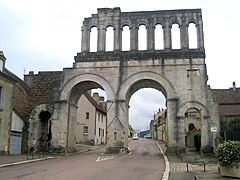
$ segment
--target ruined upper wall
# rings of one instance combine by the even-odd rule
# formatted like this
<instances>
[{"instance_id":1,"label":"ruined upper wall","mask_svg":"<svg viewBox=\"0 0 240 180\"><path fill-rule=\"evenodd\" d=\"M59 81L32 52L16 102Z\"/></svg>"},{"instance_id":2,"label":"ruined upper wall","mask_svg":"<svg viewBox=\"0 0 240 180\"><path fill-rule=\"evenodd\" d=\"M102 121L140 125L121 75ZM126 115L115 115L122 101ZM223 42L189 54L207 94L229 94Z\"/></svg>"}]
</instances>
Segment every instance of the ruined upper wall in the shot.
<instances>
[{"instance_id":1,"label":"ruined upper wall","mask_svg":"<svg viewBox=\"0 0 240 180\"><path fill-rule=\"evenodd\" d=\"M24 76L24 80L31 88L30 94L29 113L31 112L33 108L42 104L45 104L52 105L58 98L59 89L61 85L62 77L62 71L53 71L39 72L38 74L34 74L32 71L28 73L30 74L25 74Z\"/></svg>"},{"instance_id":2,"label":"ruined upper wall","mask_svg":"<svg viewBox=\"0 0 240 180\"><path fill-rule=\"evenodd\" d=\"M138 51L138 29L140 25L145 25L147 30L147 51L156 51L158 57L162 53L171 53L174 51L177 53L176 56L177 57L182 53L178 50L172 49L172 44L171 29L173 24L178 24L180 29L180 42L181 46L180 50L184 52L184 56L188 56L188 51L191 58L194 53L194 56L201 57L205 57L204 44L203 29L202 16L201 9L192 9L174 10L152 11L123 12L121 12L120 8L99 8L97 14L92 14L92 17L86 18L84 19L82 29L82 46L81 52L75 58L76 62L81 61L84 57L89 56L90 48L90 36L91 28L97 27L98 31L97 52L105 52L106 46L106 31L107 27L113 27L114 33L114 44L113 51L122 51L122 31L124 26L129 26L130 32L130 51ZM164 42L164 49L159 51L160 50L155 50L155 41L154 30L156 25L161 24L163 29ZM196 25L197 37L197 48L193 49L189 49L189 40L188 27L190 23L194 23Z\"/></svg>"}]
</instances>

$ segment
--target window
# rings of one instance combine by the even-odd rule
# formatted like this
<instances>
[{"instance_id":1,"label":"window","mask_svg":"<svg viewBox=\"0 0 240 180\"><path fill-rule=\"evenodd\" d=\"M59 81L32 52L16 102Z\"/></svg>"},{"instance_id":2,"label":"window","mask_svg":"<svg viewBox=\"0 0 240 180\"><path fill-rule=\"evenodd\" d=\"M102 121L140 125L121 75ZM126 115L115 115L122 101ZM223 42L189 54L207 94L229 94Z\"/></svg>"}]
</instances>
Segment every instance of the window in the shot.
<instances>
[{"instance_id":1,"label":"window","mask_svg":"<svg viewBox=\"0 0 240 180\"><path fill-rule=\"evenodd\" d=\"M89 119L89 112L86 112L86 119Z\"/></svg>"},{"instance_id":2,"label":"window","mask_svg":"<svg viewBox=\"0 0 240 180\"><path fill-rule=\"evenodd\" d=\"M129 51L130 49L130 32L129 25L128 27L127 25L123 27L122 34L122 50L125 51Z\"/></svg>"},{"instance_id":3,"label":"window","mask_svg":"<svg viewBox=\"0 0 240 180\"><path fill-rule=\"evenodd\" d=\"M145 25L141 25L139 26L138 35L138 50L147 50L147 29Z\"/></svg>"},{"instance_id":4,"label":"window","mask_svg":"<svg viewBox=\"0 0 240 180\"><path fill-rule=\"evenodd\" d=\"M178 24L177 23L173 23L175 24L172 24L171 34L172 38L172 49L181 49L180 36L180 29Z\"/></svg>"},{"instance_id":5,"label":"window","mask_svg":"<svg viewBox=\"0 0 240 180\"><path fill-rule=\"evenodd\" d=\"M157 24L155 27L155 34L154 32L155 36L155 50L160 50L164 49L164 42L163 29L161 24Z\"/></svg>"},{"instance_id":6,"label":"window","mask_svg":"<svg viewBox=\"0 0 240 180\"><path fill-rule=\"evenodd\" d=\"M98 31L97 27L92 27L90 33L90 52L97 52L97 43L98 35Z\"/></svg>"},{"instance_id":7,"label":"window","mask_svg":"<svg viewBox=\"0 0 240 180\"><path fill-rule=\"evenodd\" d=\"M83 135L88 135L88 126L84 126L83 129Z\"/></svg>"},{"instance_id":8,"label":"window","mask_svg":"<svg viewBox=\"0 0 240 180\"><path fill-rule=\"evenodd\" d=\"M198 48L197 41L197 31L196 24L194 23L190 23L188 28L189 42L189 47L190 49L194 49Z\"/></svg>"},{"instance_id":9,"label":"window","mask_svg":"<svg viewBox=\"0 0 240 180\"><path fill-rule=\"evenodd\" d=\"M106 30L106 51L113 51L114 41L114 32L113 27L107 27Z\"/></svg>"},{"instance_id":10,"label":"window","mask_svg":"<svg viewBox=\"0 0 240 180\"><path fill-rule=\"evenodd\" d=\"M117 138L117 132L114 132L114 140L118 139Z\"/></svg>"}]
</instances>

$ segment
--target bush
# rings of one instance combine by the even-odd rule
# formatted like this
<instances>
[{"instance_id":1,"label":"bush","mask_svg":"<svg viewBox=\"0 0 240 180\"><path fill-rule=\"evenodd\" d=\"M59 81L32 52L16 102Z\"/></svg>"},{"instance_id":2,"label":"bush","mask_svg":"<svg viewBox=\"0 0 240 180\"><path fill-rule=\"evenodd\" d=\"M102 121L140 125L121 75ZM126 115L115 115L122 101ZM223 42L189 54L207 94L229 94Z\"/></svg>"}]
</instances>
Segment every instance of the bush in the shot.
<instances>
[{"instance_id":1,"label":"bush","mask_svg":"<svg viewBox=\"0 0 240 180\"><path fill-rule=\"evenodd\" d=\"M238 141L228 141L221 144L219 145L217 151L216 150L217 155L217 159L220 165L229 165L233 163L237 163L240 162L240 142Z\"/></svg>"}]
</instances>

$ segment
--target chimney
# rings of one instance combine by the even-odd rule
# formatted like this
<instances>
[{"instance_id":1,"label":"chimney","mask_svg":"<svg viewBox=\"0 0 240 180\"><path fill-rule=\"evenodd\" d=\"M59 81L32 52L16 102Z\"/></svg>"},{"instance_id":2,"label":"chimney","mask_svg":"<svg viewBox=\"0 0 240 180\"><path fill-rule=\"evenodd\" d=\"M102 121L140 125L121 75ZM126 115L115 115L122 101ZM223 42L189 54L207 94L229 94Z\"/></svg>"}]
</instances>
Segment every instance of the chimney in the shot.
<instances>
[{"instance_id":1,"label":"chimney","mask_svg":"<svg viewBox=\"0 0 240 180\"><path fill-rule=\"evenodd\" d=\"M99 102L104 102L104 96L100 96L99 98Z\"/></svg>"},{"instance_id":2,"label":"chimney","mask_svg":"<svg viewBox=\"0 0 240 180\"><path fill-rule=\"evenodd\" d=\"M234 81L233 82L233 91L236 91L236 85Z\"/></svg>"},{"instance_id":3,"label":"chimney","mask_svg":"<svg viewBox=\"0 0 240 180\"><path fill-rule=\"evenodd\" d=\"M5 63L6 59L4 55L3 51L0 51L0 71L2 71L3 72L5 68Z\"/></svg>"},{"instance_id":4,"label":"chimney","mask_svg":"<svg viewBox=\"0 0 240 180\"><path fill-rule=\"evenodd\" d=\"M95 92L96 93L93 93L92 97L97 103L98 105L99 103L99 93Z\"/></svg>"},{"instance_id":5,"label":"chimney","mask_svg":"<svg viewBox=\"0 0 240 180\"><path fill-rule=\"evenodd\" d=\"M24 74L24 82L26 83L31 87L32 87L34 76L34 71L29 71L29 74Z\"/></svg>"}]
</instances>

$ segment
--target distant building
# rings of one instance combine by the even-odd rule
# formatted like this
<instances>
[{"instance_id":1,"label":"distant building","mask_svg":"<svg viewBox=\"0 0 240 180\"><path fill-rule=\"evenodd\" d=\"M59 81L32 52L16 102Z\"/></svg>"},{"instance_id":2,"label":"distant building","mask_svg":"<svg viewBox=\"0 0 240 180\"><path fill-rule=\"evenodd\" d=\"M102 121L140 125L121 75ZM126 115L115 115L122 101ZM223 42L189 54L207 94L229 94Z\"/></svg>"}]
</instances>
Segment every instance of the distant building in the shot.
<instances>
[{"instance_id":1,"label":"distant building","mask_svg":"<svg viewBox=\"0 0 240 180\"><path fill-rule=\"evenodd\" d=\"M167 113L166 109L159 109L157 113L155 114L154 115L154 119L151 123L151 132L152 138L156 139L157 140L161 140L166 142L166 130L167 128L165 127L166 125L165 121L166 117L166 111Z\"/></svg>"},{"instance_id":2,"label":"distant building","mask_svg":"<svg viewBox=\"0 0 240 180\"><path fill-rule=\"evenodd\" d=\"M144 130L146 131L141 131L140 130L139 135L141 138L145 138L143 137L147 135L150 134L150 130Z\"/></svg>"},{"instance_id":3,"label":"distant building","mask_svg":"<svg viewBox=\"0 0 240 180\"><path fill-rule=\"evenodd\" d=\"M100 96L100 98L98 93L94 93L92 97L88 91L81 96L78 105L79 108L77 112L76 133L75 131L76 139L76 143L94 144L96 145L101 144L105 144L106 142L106 135L107 117L106 106L106 102L104 102L104 97Z\"/></svg>"},{"instance_id":4,"label":"distant building","mask_svg":"<svg viewBox=\"0 0 240 180\"><path fill-rule=\"evenodd\" d=\"M132 137L132 135L136 133L132 127L133 126L129 125L129 133L128 137Z\"/></svg>"}]
</instances>

